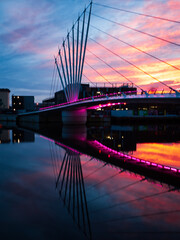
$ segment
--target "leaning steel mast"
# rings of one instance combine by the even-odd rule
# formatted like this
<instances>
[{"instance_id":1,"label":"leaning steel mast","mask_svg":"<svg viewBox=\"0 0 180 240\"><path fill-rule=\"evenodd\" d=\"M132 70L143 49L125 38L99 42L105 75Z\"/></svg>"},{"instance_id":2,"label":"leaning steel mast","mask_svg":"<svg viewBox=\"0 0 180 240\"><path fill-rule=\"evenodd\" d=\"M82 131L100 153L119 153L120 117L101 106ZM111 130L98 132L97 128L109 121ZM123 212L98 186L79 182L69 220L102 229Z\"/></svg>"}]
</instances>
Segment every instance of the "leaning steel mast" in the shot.
<instances>
[{"instance_id":1,"label":"leaning steel mast","mask_svg":"<svg viewBox=\"0 0 180 240\"><path fill-rule=\"evenodd\" d=\"M71 29L68 33L62 45L61 49L59 49L58 56L55 60L55 63L62 87L67 101L68 102L76 101L78 99L81 83L84 63L87 43L91 14L92 4L92 0L90 3L84 10L73 25ZM82 17L82 26L80 26L80 20ZM86 15L88 8L89 10L87 16ZM87 24L85 24L86 18L87 18Z\"/></svg>"}]
</instances>

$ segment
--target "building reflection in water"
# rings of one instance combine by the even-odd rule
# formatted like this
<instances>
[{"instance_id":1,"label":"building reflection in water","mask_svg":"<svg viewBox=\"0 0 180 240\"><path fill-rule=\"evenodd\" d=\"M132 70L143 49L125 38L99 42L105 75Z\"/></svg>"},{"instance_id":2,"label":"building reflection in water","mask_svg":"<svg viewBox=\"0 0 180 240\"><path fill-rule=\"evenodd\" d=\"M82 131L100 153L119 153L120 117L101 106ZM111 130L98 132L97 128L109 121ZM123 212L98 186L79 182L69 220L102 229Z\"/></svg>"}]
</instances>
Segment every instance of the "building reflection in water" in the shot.
<instances>
[{"instance_id":1,"label":"building reflection in water","mask_svg":"<svg viewBox=\"0 0 180 240\"><path fill-rule=\"evenodd\" d=\"M10 130L6 129L0 129L0 144L6 143L10 143L11 139L10 141Z\"/></svg>"},{"instance_id":2,"label":"building reflection in water","mask_svg":"<svg viewBox=\"0 0 180 240\"><path fill-rule=\"evenodd\" d=\"M76 223L78 227L85 235L89 239L91 239L91 231L90 222L87 203L83 175L80 157L80 153L74 149L68 148L64 148L64 157L62 154L62 149L59 145L60 143L55 142L50 142L51 157L53 162L54 173L56 181L55 184L61 198L69 213L73 218L74 222Z\"/></svg>"},{"instance_id":3,"label":"building reflection in water","mask_svg":"<svg viewBox=\"0 0 180 240\"><path fill-rule=\"evenodd\" d=\"M160 124L158 125L111 125L111 127L102 127L100 128L92 127L88 130L93 139L95 139L108 146L116 150L132 154L133 152L137 150L137 144L142 143L169 143L176 142L180 141L180 129L179 125L171 125Z\"/></svg>"},{"instance_id":4,"label":"building reflection in water","mask_svg":"<svg viewBox=\"0 0 180 240\"><path fill-rule=\"evenodd\" d=\"M12 132L12 142L15 143L31 142L34 142L35 141L34 132L21 130L19 129L13 129Z\"/></svg>"}]
</instances>

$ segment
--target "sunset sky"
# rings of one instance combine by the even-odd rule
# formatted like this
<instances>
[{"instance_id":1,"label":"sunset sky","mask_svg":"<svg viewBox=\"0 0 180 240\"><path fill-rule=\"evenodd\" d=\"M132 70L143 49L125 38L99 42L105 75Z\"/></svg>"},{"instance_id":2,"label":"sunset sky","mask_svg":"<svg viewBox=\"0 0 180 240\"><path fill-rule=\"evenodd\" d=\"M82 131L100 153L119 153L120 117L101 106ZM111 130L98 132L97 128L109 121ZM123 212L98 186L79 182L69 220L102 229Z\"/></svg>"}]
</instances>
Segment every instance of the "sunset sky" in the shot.
<instances>
[{"instance_id":1,"label":"sunset sky","mask_svg":"<svg viewBox=\"0 0 180 240\"><path fill-rule=\"evenodd\" d=\"M90 39L93 39L144 71L161 81L178 90L180 90L180 0L129 0L125 1L115 0L96 0L96 3L104 4L112 7L178 21L179 22L172 22L108 8L93 4L91 23L87 48L133 82L146 90L154 88L161 90L165 87L154 79L118 57L101 47ZM54 57L57 53L58 49L67 33L78 16L89 3L88 0L18 0L1 0L0 5L0 49L1 53L0 62L0 88L10 88L11 94L20 95L34 95L36 101L41 101L49 96L50 92L54 62ZM87 50L86 57L86 61L106 78L110 82L119 84L128 82L122 77L98 59ZM106 82L103 78L94 71L85 63L84 70L83 82L88 82L85 75L93 82ZM165 40L165 41L152 37L116 24L107 20L114 21ZM140 52L140 50L156 57L156 59L144 53ZM110 35L115 37L121 40L121 42L111 37ZM108 19L106 20L95 16L96 15ZM158 60L157 58L167 62L167 64ZM101 31L93 28L93 26L98 27ZM107 32L109 35L102 33L102 31Z\"/></svg>"}]
</instances>

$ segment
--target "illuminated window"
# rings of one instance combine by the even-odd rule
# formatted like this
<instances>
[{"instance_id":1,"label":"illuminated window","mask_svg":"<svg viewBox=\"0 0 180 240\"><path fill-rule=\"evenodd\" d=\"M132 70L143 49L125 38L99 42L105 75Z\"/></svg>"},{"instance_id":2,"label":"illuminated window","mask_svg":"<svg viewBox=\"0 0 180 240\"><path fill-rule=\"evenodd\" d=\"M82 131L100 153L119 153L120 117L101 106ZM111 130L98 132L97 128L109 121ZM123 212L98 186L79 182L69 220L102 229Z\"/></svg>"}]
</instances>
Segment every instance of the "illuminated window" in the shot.
<instances>
[{"instance_id":1,"label":"illuminated window","mask_svg":"<svg viewBox=\"0 0 180 240\"><path fill-rule=\"evenodd\" d=\"M19 96L16 97L19 99Z\"/></svg>"}]
</instances>

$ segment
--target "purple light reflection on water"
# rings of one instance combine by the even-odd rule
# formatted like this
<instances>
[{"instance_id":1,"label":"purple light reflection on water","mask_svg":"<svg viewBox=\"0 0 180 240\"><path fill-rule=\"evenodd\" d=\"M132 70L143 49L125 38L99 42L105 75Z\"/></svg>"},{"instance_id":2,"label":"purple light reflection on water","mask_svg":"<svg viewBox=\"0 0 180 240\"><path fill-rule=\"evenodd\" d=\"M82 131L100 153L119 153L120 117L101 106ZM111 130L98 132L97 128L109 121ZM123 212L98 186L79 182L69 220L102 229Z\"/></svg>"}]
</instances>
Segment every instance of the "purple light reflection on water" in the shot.
<instances>
[{"instance_id":1,"label":"purple light reflection on water","mask_svg":"<svg viewBox=\"0 0 180 240\"><path fill-rule=\"evenodd\" d=\"M140 162L146 164L150 166L159 167L157 168L168 170L179 173L180 171L179 169L178 171L178 169L167 166L165 166L148 161L141 159L136 158L126 154L121 153L104 145L96 140L94 140L94 143L98 145L102 148L106 150L107 152L108 150L108 157L112 156L111 155L110 153L112 153L118 155L119 155L128 159L134 160L138 162ZM75 149L72 148L59 142L53 140L43 136L40 136L40 137L59 145L60 146L66 149L68 149L78 154L82 154L80 152Z\"/></svg>"},{"instance_id":2,"label":"purple light reflection on water","mask_svg":"<svg viewBox=\"0 0 180 240\"><path fill-rule=\"evenodd\" d=\"M180 170L178 169L163 165L158 164L148 161L141 159L136 158L126 154L120 153L119 152L108 147L104 145L96 140L94 140L94 145L99 146L103 149L109 154L112 152L123 157L127 158L127 160L131 159L141 163L146 164L151 167L151 166L161 168L159 169L164 169L170 172L173 172L171 171L178 173L180 173Z\"/></svg>"},{"instance_id":3,"label":"purple light reflection on water","mask_svg":"<svg viewBox=\"0 0 180 240\"><path fill-rule=\"evenodd\" d=\"M82 154L80 152L75 149L61 143L57 141L55 141L49 138L45 137L41 135L40 136L40 137L51 142L53 142L58 145L64 148L65 149L71 150L73 152L78 154Z\"/></svg>"}]
</instances>

